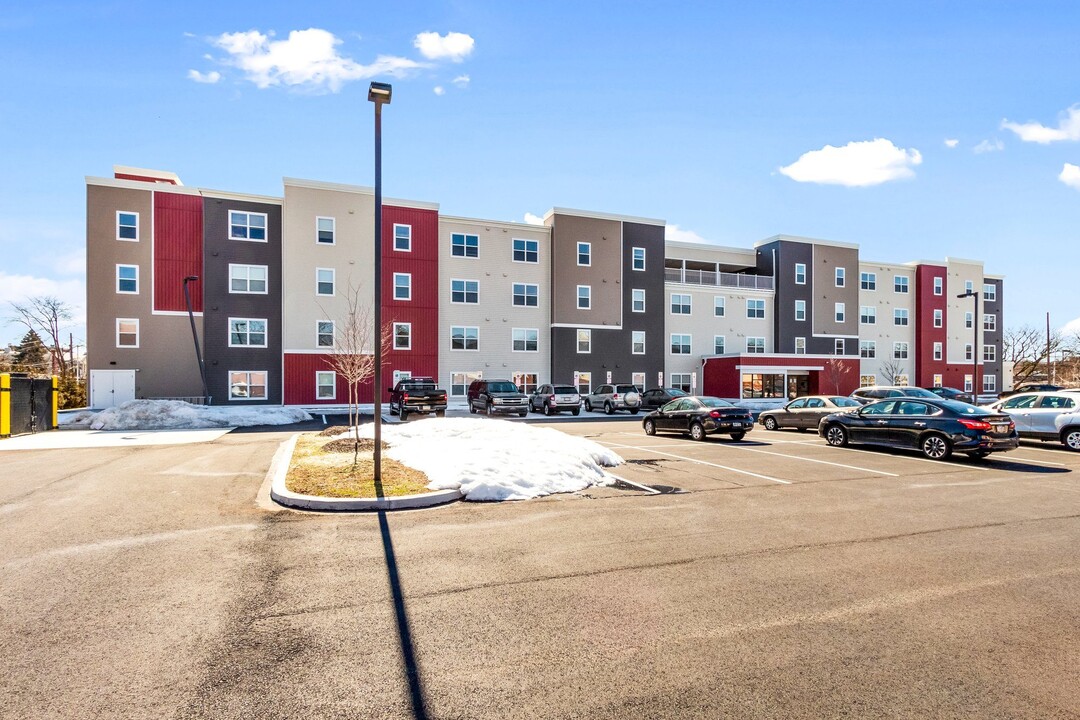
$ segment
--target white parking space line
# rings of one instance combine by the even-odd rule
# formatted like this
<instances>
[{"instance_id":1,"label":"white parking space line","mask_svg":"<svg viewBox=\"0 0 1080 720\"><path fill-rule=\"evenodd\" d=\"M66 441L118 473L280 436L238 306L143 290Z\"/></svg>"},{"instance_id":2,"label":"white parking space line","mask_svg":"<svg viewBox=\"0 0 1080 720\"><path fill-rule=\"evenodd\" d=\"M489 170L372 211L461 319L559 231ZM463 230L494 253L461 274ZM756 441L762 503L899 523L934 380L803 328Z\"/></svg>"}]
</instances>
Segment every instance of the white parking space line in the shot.
<instances>
[{"instance_id":1,"label":"white parking space line","mask_svg":"<svg viewBox=\"0 0 1080 720\"><path fill-rule=\"evenodd\" d=\"M803 456L799 456L736 445L730 445L728 447L749 452L753 452L787 458L802 461L835 466L869 473L875 475L882 475L892 477L899 477L899 474L828 461L820 460Z\"/></svg>"},{"instance_id":2,"label":"white parking space line","mask_svg":"<svg viewBox=\"0 0 1080 720\"><path fill-rule=\"evenodd\" d=\"M621 449L634 449L666 456L685 461L726 470L740 474L746 475L781 484L793 484L790 481L723 465L693 458L652 449L652 447L615 444L609 444L610 447Z\"/></svg>"},{"instance_id":3,"label":"white parking space line","mask_svg":"<svg viewBox=\"0 0 1080 720\"><path fill-rule=\"evenodd\" d=\"M1066 463L1043 461L1030 458L1009 455L1002 458L1003 459L1016 460L1044 465L1058 466L1065 467Z\"/></svg>"},{"instance_id":4,"label":"white parking space line","mask_svg":"<svg viewBox=\"0 0 1080 720\"><path fill-rule=\"evenodd\" d=\"M610 477L618 481L637 488L652 494L661 494L660 491L646 485L640 484L609 472L605 473Z\"/></svg>"}]
</instances>

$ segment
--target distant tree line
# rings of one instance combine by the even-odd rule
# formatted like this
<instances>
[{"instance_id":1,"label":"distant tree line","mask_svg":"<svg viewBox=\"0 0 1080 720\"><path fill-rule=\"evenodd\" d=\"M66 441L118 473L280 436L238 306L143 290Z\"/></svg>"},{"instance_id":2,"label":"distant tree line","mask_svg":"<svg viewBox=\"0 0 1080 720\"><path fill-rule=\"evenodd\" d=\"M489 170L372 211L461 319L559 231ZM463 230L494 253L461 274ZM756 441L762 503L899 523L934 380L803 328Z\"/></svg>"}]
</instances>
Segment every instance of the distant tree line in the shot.
<instances>
[{"instance_id":1,"label":"distant tree line","mask_svg":"<svg viewBox=\"0 0 1080 720\"><path fill-rule=\"evenodd\" d=\"M85 378L79 378L76 369L77 360L70 343L66 347L61 341L61 327L73 318L72 310L64 301L51 296L31 297L22 303L10 303L14 315L7 320L27 327L26 333L17 345L10 345L0 355L0 372L19 372L37 376L59 376L59 408L64 409L86 406L87 399Z\"/></svg>"}]
</instances>

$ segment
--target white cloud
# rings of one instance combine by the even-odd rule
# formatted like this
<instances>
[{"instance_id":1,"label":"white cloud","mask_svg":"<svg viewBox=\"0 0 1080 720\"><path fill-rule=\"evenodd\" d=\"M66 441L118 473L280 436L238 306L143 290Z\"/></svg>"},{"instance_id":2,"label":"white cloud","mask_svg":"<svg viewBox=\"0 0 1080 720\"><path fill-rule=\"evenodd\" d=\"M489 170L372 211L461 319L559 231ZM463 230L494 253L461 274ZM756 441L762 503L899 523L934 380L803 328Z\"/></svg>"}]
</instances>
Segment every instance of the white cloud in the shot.
<instances>
[{"instance_id":1,"label":"white cloud","mask_svg":"<svg viewBox=\"0 0 1080 720\"><path fill-rule=\"evenodd\" d=\"M221 78L221 74L216 71L211 71L205 74L192 68L188 73L188 78L198 83L211 84L217 83Z\"/></svg>"},{"instance_id":2,"label":"white cloud","mask_svg":"<svg viewBox=\"0 0 1080 720\"><path fill-rule=\"evenodd\" d=\"M0 338L7 338L1 344L16 343L26 332L25 326L16 323L4 324L6 320L14 315L10 303L25 303L29 298L39 296L53 296L63 301L72 309L73 319L61 328L62 333L73 332L77 339L85 337L85 282L81 279L57 280L26 275L10 274L0 270Z\"/></svg>"},{"instance_id":3,"label":"white cloud","mask_svg":"<svg viewBox=\"0 0 1080 720\"><path fill-rule=\"evenodd\" d=\"M984 154L984 153L1000 151L1004 149L1004 144L999 138L992 141L988 140L983 140L972 149L975 154Z\"/></svg>"},{"instance_id":4,"label":"white cloud","mask_svg":"<svg viewBox=\"0 0 1080 720\"><path fill-rule=\"evenodd\" d=\"M462 33L450 32L441 37L437 32L424 32L418 34L414 39L414 45L424 57L430 60L449 60L453 62L461 62L472 53L475 43L473 37Z\"/></svg>"},{"instance_id":5,"label":"white cloud","mask_svg":"<svg viewBox=\"0 0 1080 720\"><path fill-rule=\"evenodd\" d=\"M1043 144L1066 140L1076 141L1080 139L1080 105L1074 105L1059 116L1059 122L1056 128L1048 127L1034 121L1026 123L1015 123L1004 119L1001 124L1001 128L1013 131L1022 141Z\"/></svg>"},{"instance_id":6,"label":"white cloud","mask_svg":"<svg viewBox=\"0 0 1080 720\"><path fill-rule=\"evenodd\" d=\"M1062 333L1080 335L1080 317L1079 317L1065 324L1062 328Z\"/></svg>"},{"instance_id":7,"label":"white cloud","mask_svg":"<svg viewBox=\"0 0 1080 720\"><path fill-rule=\"evenodd\" d=\"M693 231L681 229L678 225L673 224L665 225L665 240L669 241L706 243L709 242Z\"/></svg>"},{"instance_id":8,"label":"white cloud","mask_svg":"<svg viewBox=\"0 0 1080 720\"><path fill-rule=\"evenodd\" d=\"M543 218L528 212L524 213L524 222L528 224L535 225L544 225Z\"/></svg>"},{"instance_id":9,"label":"white cloud","mask_svg":"<svg viewBox=\"0 0 1080 720\"><path fill-rule=\"evenodd\" d=\"M470 75L464 74L456 77L452 80L452 84L460 88L466 87L470 84L471 80Z\"/></svg>"},{"instance_id":10,"label":"white cloud","mask_svg":"<svg viewBox=\"0 0 1080 720\"><path fill-rule=\"evenodd\" d=\"M251 82L261 89L282 85L290 87L338 92L345 83L380 76L402 77L412 70L425 66L421 63L404 57L379 55L372 64L363 65L338 53L337 47L342 41L326 30L312 28L290 32L287 40L272 40L273 32L265 35L255 30L246 32L226 33L212 40L213 44L225 51L229 56L223 63L239 68Z\"/></svg>"},{"instance_id":11,"label":"white cloud","mask_svg":"<svg viewBox=\"0 0 1080 720\"><path fill-rule=\"evenodd\" d=\"M821 149L804 153L794 164L778 169L781 173L798 182L809 182L823 184L835 184L850 187L872 186L894 180L914 177L913 167L922 163L922 157L918 150L897 148L890 140L878 138L871 141L851 142L841 148L827 145Z\"/></svg>"},{"instance_id":12,"label":"white cloud","mask_svg":"<svg viewBox=\"0 0 1080 720\"><path fill-rule=\"evenodd\" d=\"M1080 166L1069 163L1065 163L1061 172L1058 177L1059 180L1068 186L1080 191Z\"/></svg>"},{"instance_id":13,"label":"white cloud","mask_svg":"<svg viewBox=\"0 0 1080 720\"><path fill-rule=\"evenodd\" d=\"M433 91L437 96L441 96L445 94L445 90L444 87L440 86L434 86Z\"/></svg>"},{"instance_id":14,"label":"white cloud","mask_svg":"<svg viewBox=\"0 0 1080 720\"><path fill-rule=\"evenodd\" d=\"M958 146L960 140L953 138L948 138L943 141L945 145L950 148L954 148Z\"/></svg>"}]
</instances>

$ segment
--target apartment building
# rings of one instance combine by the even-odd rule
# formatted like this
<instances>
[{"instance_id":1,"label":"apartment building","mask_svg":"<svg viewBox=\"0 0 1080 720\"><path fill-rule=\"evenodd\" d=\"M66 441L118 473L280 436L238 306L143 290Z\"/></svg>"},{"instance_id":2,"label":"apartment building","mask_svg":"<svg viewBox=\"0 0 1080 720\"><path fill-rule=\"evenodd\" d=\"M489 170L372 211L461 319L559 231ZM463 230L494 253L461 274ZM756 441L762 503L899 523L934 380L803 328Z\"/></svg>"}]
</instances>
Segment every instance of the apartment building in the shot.
<instances>
[{"instance_id":1,"label":"apartment building","mask_svg":"<svg viewBox=\"0 0 1080 720\"><path fill-rule=\"evenodd\" d=\"M434 376L459 401L474 378L510 379L527 391L547 382L575 384L584 392L606 382L664 385L734 399L775 400L815 392L847 393L864 383L940 384L996 391L1001 373L1003 278L984 274L982 262L954 259L897 263L863 261L857 245L781 234L744 249L664 240L664 220L555 207L536 225L441 215L436 203L386 198L383 207L381 315L385 325L384 386L410 375ZM88 339L91 403L99 408L137 397L200 397L204 394L191 325L203 350L207 393L214 404L344 405L348 387L333 362L342 352L373 352L374 334L353 332L373 320L374 192L367 187L285 178L281 198L185 187L173 173L117 167L112 178L87 178ZM360 402L370 402L376 389L369 383L360 388Z\"/></svg>"}]
</instances>

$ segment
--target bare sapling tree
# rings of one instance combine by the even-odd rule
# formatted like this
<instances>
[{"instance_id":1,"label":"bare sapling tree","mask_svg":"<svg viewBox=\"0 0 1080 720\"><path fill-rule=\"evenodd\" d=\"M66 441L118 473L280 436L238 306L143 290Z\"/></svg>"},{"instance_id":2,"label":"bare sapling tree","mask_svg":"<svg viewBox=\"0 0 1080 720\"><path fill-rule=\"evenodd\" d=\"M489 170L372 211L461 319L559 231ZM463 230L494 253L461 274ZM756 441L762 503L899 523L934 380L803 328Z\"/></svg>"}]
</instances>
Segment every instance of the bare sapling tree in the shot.
<instances>
[{"instance_id":1,"label":"bare sapling tree","mask_svg":"<svg viewBox=\"0 0 1080 720\"><path fill-rule=\"evenodd\" d=\"M359 400L361 384L374 376L376 352L381 352L384 359L392 345L392 322L384 323L379 335L377 347L374 330L374 313L371 305L361 301L359 289L351 286L344 294L345 310L344 316L334 323L334 344L326 361L329 367L346 382L349 424L354 433L354 466L358 460L359 446ZM381 388L373 388L373 392L381 392Z\"/></svg>"},{"instance_id":2,"label":"bare sapling tree","mask_svg":"<svg viewBox=\"0 0 1080 720\"><path fill-rule=\"evenodd\" d=\"M24 303L10 303L16 315L8 321L20 323L43 338L55 369L60 376L67 377L69 373L69 360L65 354L61 344L61 325L73 319L72 309L63 301L53 296L36 296L28 298Z\"/></svg>"},{"instance_id":3,"label":"bare sapling tree","mask_svg":"<svg viewBox=\"0 0 1080 720\"><path fill-rule=\"evenodd\" d=\"M903 363L895 359L881 361L880 368L881 376L887 380L884 384L900 384L900 376L905 374L904 371L905 369Z\"/></svg>"},{"instance_id":4,"label":"bare sapling tree","mask_svg":"<svg viewBox=\"0 0 1080 720\"><path fill-rule=\"evenodd\" d=\"M1013 363L1013 384L1018 385L1033 379L1036 374L1047 369L1049 359L1068 347L1070 340L1057 330L1052 330L1048 338L1045 330L1028 325L1006 329L1003 335L1003 360Z\"/></svg>"},{"instance_id":5,"label":"bare sapling tree","mask_svg":"<svg viewBox=\"0 0 1080 720\"><path fill-rule=\"evenodd\" d=\"M856 361L848 361L839 357L834 357L826 362L822 374L826 383L832 388L832 393L837 394L844 394L842 388L847 386L847 379L855 370Z\"/></svg>"}]
</instances>

